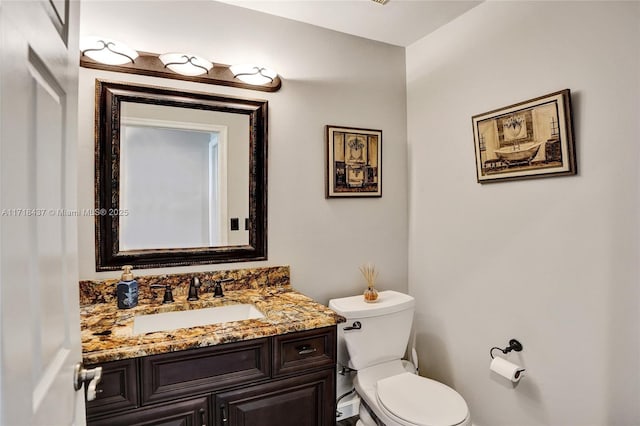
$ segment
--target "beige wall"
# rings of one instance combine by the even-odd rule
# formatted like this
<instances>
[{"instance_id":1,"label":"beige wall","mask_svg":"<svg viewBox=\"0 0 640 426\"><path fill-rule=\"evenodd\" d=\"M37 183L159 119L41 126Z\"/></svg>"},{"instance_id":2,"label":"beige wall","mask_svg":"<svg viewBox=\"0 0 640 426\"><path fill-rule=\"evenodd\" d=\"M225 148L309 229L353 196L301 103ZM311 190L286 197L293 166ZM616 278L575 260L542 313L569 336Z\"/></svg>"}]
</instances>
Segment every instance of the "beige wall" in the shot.
<instances>
[{"instance_id":1,"label":"beige wall","mask_svg":"<svg viewBox=\"0 0 640 426\"><path fill-rule=\"evenodd\" d=\"M640 393L638 234L638 183L640 95L640 2L485 2L407 49L407 75L410 207L409 248L409 292L417 298L417 330L422 373L453 385L468 401L476 426L546 425L567 426L639 425L640 419L638 400ZM571 88L579 174L575 176L479 185L476 181L471 116L566 88ZM489 373L489 348L506 345L513 336L522 342L525 350L508 358L527 367L527 374L516 388Z\"/></svg>"},{"instance_id":2,"label":"beige wall","mask_svg":"<svg viewBox=\"0 0 640 426\"><path fill-rule=\"evenodd\" d=\"M186 50L226 64L258 61L280 71L284 85L278 93L268 93L163 79L81 69L79 95L79 208L93 208L93 147L94 81L96 77L264 99L269 100L269 181L268 192L269 261L136 271L141 274L212 270L287 264L291 266L292 282L294 287L325 304L330 298L360 293L365 287L357 267L370 260L380 268L379 287L407 291L407 216L405 54L403 49L211 1L108 2L88 1L82 4L81 35L103 35L124 41L139 50L159 53ZM383 197L378 199L348 199L328 200L324 198L324 127L327 123L383 130ZM116 277L118 272L96 273L94 265L94 231L92 217L80 217L79 225L80 279Z\"/></svg>"}]
</instances>

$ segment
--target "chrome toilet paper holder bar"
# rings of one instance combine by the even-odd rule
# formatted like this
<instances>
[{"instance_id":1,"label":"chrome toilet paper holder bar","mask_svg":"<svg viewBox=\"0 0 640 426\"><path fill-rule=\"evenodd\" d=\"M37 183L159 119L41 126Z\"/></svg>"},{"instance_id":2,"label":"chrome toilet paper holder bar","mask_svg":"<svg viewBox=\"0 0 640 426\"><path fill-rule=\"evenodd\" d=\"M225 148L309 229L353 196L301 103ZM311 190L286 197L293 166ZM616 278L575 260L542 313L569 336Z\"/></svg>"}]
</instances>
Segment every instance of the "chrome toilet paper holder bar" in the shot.
<instances>
[{"instance_id":1,"label":"chrome toilet paper holder bar","mask_svg":"<svg viewBox=\"0 0 640 426\"><path fill-rule=\"evenodd\" d=\"M493 351L497 349L498 350L499 350L504 354L506 354L512 351L514 351L519 352L523 350L523 346L522 345L519 341L515 339L511 339L510 341L509 339L509 346L508 346L504 349L502 349L498 347L494 347L490 349L490 356L493 360L494 358Z\"/></svg>"}]
</instances>

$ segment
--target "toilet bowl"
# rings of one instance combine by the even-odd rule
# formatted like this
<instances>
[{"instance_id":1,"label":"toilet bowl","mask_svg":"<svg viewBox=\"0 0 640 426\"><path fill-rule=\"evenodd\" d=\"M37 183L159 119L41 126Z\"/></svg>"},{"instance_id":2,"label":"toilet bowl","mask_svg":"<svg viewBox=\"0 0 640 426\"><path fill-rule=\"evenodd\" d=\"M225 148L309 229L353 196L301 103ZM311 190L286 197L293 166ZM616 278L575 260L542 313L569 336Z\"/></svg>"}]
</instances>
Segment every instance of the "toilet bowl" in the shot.
<instances>
[{"instance_id":1,"label":"toilet bowl","mask_svg":"<svg viewBox=\"0 0 640 426\"><path fill-rule=\"evenodd\" d=\"M329 307L347 319L339 328L339 344L346 344L349 367L357 371L353 383L361 401L359 426L471 426L471 420L466 402L455 390L441 383L418 375L412 363L401 359L406 349L413 318L414 300L411 296L393 291L379 292L378 302L374 304L364 302L362 295L330 300Z\"/></svg>"},{"instance_id":2,"label":"toilet bowl","mask_svg":"<svg viewBox=\"0 0 640 426\"><path fill-rule=\"evenodd\" d=\"M455 390L439 382L417 375L411 363L403 360L398 360L377 365L358 371L354 381L355 388L365 405L360 409L369 411L360 416L363 421L359 424L365 426L376 425L376 421L368 421L367 416L376 418L386 426L471 426L469 411L466 402Z\"/></svg>"}]
</instances>

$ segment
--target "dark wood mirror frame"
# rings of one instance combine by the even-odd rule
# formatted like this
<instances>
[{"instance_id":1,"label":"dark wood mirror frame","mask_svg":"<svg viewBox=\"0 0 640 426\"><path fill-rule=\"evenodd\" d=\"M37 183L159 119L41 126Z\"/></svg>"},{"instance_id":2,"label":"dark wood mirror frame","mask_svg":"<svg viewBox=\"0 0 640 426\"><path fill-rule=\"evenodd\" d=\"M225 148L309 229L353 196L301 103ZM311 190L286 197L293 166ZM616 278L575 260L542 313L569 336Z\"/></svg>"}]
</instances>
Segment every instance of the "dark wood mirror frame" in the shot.
<instances>
[{"instance_id":1,"label":"dark wood mirror frame","mask_svg":"<svg viewBox=\"0 0 640 426\"><path fill-rule=\"evenodd\" d=\"M95 202L96 271L118 270L124 265L133 265L136 269L263 260L267 260L267 118L268 102L263 100L240 98L200 92L190 92L152 86L96 80ZM120 117L122 101L244 114L249 117L249 205L249 245L191 248L165 248L119 251L119 215L114 213L119 211L120 163Z\"/></svg>"}]
</instances>

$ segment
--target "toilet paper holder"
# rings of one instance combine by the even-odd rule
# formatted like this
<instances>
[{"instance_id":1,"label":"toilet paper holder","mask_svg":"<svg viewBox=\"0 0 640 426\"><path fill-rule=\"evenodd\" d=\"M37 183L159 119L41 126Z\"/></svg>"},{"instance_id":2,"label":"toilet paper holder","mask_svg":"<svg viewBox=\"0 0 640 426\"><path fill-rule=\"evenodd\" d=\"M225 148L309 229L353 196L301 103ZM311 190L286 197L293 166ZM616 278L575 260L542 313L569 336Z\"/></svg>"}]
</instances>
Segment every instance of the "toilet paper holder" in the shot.
<instances>
[{"instance_id":1,"label":"toilet paper holder","mask_svg":"<svg viewBox=\"0 0 640 426\"><path fill-rule=\"evenodd\" d=\"M512 351L514 351L519 352L523 350L523 346L522 345L519 341L515 339L511 339L510 341L509 339L509 346L508 346L504 349L497 347L492 347L490 350L490 355L491 359L494 359L493 351L497 349L498 350L499 350L504 354L506 354Z\"/></svg>"}]
</instances>

